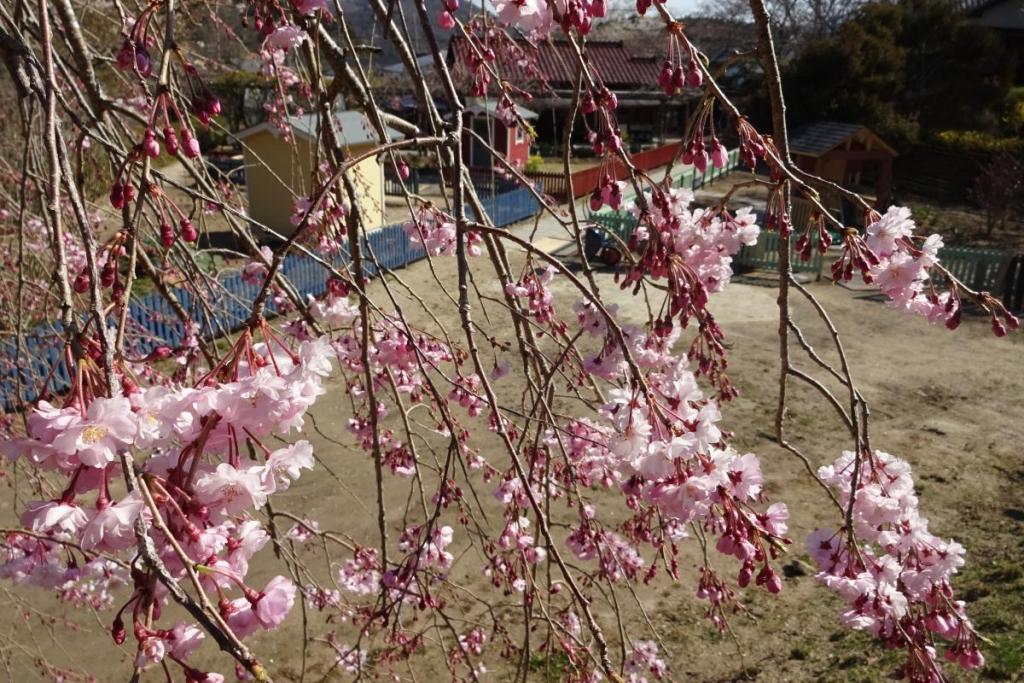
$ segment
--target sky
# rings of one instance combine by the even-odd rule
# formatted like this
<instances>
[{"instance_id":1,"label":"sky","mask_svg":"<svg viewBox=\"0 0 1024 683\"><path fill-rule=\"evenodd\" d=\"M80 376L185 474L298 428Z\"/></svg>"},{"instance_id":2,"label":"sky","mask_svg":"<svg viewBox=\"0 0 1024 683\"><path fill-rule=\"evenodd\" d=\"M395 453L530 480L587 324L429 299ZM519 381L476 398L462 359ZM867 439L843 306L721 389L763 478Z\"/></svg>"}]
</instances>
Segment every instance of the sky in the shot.
<instances>
[{"instance_id":1,"label":"sky","mask_svg":"<svg viewBox=\"0 0 1024 683\"><path fill-rule=\"evenodd\" d=\"M694 13L703 5L703 0L666 0L666 7L676 16L684 16L690 13ZM635 0L612 0L611 7L635 7Z\"/></svg>"},{"instance_id":2,"label":"sky","mask_svg":"<svg viewBox=\"0 0 1024 683\"><path fill-rule=\"evenodd\" d=\"M701 0L668 0L666 4L667 8L676 16L682 16L690 13L694 13L701 6Z\"/></svg>"}]
</instances>

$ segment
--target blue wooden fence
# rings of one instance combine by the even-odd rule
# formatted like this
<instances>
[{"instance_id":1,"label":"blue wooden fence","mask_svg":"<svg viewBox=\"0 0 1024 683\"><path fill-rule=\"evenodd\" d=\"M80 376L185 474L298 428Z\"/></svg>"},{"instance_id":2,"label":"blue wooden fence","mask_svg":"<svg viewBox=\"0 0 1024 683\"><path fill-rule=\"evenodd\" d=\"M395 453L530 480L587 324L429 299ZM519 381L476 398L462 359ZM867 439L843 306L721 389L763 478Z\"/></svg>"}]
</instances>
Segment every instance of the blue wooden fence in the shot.
<instances>
[{"instance_id":1,"label":"blue wooden fence","mask_svg":"<svg viewBox=\"0 0 1024 683\"><path fill-rule=\"evenodd\" d=\"M20 374L22 399L27 402L37 399L49 377L48 391L55 394L65 391L72 385L68 370L62 359L64 344L60 324L38 326L24 335L21 356L17 357L15 340L11 338L0 339L0 405L9 410L17 406L17 382ZM212 339L238 329L248 321L253 303L260 287L245 281L238 271L220 278L204 303L184 288L174 288L173 293L205 338ZM129 304L129 333L133 342L128 356L141 359L159 345L179 346L185 338L184 327L166 299L159 292L132 298ZM424 258L427 254L421 245L411 243L402 223L377 228L361 238L364 272L370 278L379 271L399 268ZM489 194L490 187L477 187L481 202L496 226L503 227L535 215L540 207L529 189L519 187L499 194ZM284 258L281 271L303 299L310 295L318 298L326 292L330 272L324 265L306 254L294 253ZM322 259L341 271L348 263L347 249L343 253ZM277 314L276 306L270 300L267 305L267 314ZM380 268L367 256L371 250Z\"/></svg>"}]
</instances>

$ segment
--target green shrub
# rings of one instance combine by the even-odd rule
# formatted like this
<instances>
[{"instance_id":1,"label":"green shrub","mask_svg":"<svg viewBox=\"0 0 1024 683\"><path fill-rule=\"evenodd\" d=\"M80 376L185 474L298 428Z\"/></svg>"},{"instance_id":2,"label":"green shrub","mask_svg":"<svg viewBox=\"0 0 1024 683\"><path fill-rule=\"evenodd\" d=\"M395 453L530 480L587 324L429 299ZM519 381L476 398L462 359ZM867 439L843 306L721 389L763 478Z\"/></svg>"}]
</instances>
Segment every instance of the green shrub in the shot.
<instances>
[{"instance_id":1,"label":"green shrub","mask_svg":"<svg viewBox=\"0 0 1024 683\"><path fill-rule=\"evenodd\" d=\"M999 137L977 131L944 130L935 134L935 141L940 145L948 148L953 151L969 153L990 153L1024 151L1024 141L1017 137Z\"/></svg>"}]
</instances>

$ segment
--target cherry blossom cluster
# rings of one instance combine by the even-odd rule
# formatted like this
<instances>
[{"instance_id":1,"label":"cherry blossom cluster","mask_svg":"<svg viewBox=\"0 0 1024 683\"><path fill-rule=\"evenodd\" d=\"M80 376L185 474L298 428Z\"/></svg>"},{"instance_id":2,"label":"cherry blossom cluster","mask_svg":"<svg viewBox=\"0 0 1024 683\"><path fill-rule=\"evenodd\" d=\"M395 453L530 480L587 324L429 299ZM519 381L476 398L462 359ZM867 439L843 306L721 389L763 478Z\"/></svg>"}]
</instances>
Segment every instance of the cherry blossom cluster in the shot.
<instances>
[{"instance_id":1,"label":"cherry blossom cluster","mask_svg":"<svg viewBox=\"0 0 1024 683\"><path fill-rule=\"evenodd\" d=\"M546 0L497 0L494 4L496 15L501 22L510 27L515 27L536 38L540 38L549 34L554 26L554 17L549 4ZM603 6L602 0L598 0L594 3Z\"/></svg>"},{"instance_id":2,"label":"cherry blossom cluster","mask_svg":"<svg viewBox=\"0 0 1024 683\"><path fill-rule=\"evenodd\" d=\"M689 209L694 197L690 190L655 187L644 194L644 201L631 204L629 209L639 223L629 239L629 247L640 255L629 268L621 283L623 288L637 285L646 278L655 281L666 280L669 288L669 306L655 327L662 337L672 330L675 318L684 328L692 318L699 323L698 333L689 351L690 358L697 361L700 373L708 376L726 398L735 392L724 373L725 355L722 331L706 307L710 294L720 291L730 282L732 257L745 245L754 245L760 232L751 209L740 209L734 213L719 207L708 209Z\"/></svg>"},{"instance_id":3,"label":"cherry blossom cluster","mask_svg":"<svg viewBox=\"0 0 1024 683\"><path fill-rule=\"evenodd\" d=\"M715 402L704 397L686 360L673 357L671 340L655 344L638 339L633 343L644 347L647 354L634 354L650 387L647 397L635 389L616 389L609 392L610 401L601 408L603 426L584 425L589 438L570 451L570 457L586 457L590 470L598 459L605 484L614 481L627 497L655 506L664 525L663 532L669 543L685 537L684 527L694 522L720 537L715 548L741 562L738 582L744 587L760 565L757 583L776 593L781 589L781 582L769 563L786 541L788 509L779 502L760 512L752 506L762 500L763 476L756 455L738 453L727 444L717 423L722 417ZM593 521L585 514L580 527L574 531L577 548L612 553L620 572L637 565L617 539L589 529Z\"/></svg>"},{"instance_id":4,"label":"cherry blossom cluster","mask_svg":"<svg viewBox=\"0 0 1024 683\"><path fill-rule=\"evenodd\" d=\"M625 672L627 676L626 680L630 683L647 683L651 680L667 680L669 676L669 669L663 660L659 658L659 649L655 641L645 640L634 642L628 657L625 662Z\"/></svg>"},{"instance_id":5,"label":"cherry blossom cluster","mask_svg":"<svg viewBox=\"0 0 1024 683\"><path fill-rule=\"evenodd\" d=\"M842 256L831 266L834 280L851 280L855 269L859 271L864 282L873 285L886 295L894 308L921 316L933 323L942 323L951 330L959 326L962 314L960 286L952 280L950 290L939 292L934 284L939 275L939 253L943 246L941 235L933 234L922 240L914 235L915 225L909 208L892 206L883 215L873 214L863 237L849 230L844 239ZM1005 336L1008 330L1016 330L1020 325L1019 320L991 295L982 292L980 303L991 317L993 333L997 336Z\"/></svg>"},{"instance_id":6,"label":"cherry blossom cluster","mask_svg":"<svg viewBox=\"0 0 1024 683\"><path fill-rule=\"evenodd\" d=\"M548 286L553 280L555 275L554 268L549 266L539 273L529 271L525 273L519 281L506 284L505 291L508 296L525 301L529 315L539 323L548 327L555 333L563 333L566 329L565 322L559 319L554 308L554 294Z\"/></svg>"},{"instance_id":7,"label":"cherry blossom cluster","mask_svg":"<svg viewBox=\"0 0 1024 683\"><path fill-rule=\"evenodd\" d=\"M688 41L683 45L676 34L671 34L669 41L669 53L667 58L663 63L658 79L658 84L666 95L671 96L682 91L686 87L699 88L703 82L703 73L698 64L699 57L694 47Z\"/></svg>"},{"instance_id":8,"label":"cherry blossom cluster","mask_svg":"<svg viewBox=\"0 0 1024 683\"><path fill-rule=\"evenodd\" d=\"M423 204L416 208L411 221L404 223L404 229L412 244L421 245L430 256L450 256L456 254L457 242L457 233L454 219L431 204ZM479 256L482 252L480 234L474 231L466 231L466 247L468 255Z\"/></svg>"},{"instance_id":9,"label":"cherry blossom cluster","mask_svg":"<svg viewBox=\"0 0 1024 683\"><path fill-rule=\"evenodd\" d=\"M269 541L270 535L252 515L314 465L311 445L305 440L272 450L262 442L270 436L286 438L303 427L303 415L323 391L322 380L331 373L332 347L323 339L305 341L295 351L264 326L265 342L255 343L247 330L231 353L193 385L156 384L143 389L125 373L123 394L110 397L97 393L104 380L87 366L63 406L40 401L28 417L26 435L0 443L4 454L65 478L65 489L55 498L28 502L20 520L28 532L9 536L0 575L54 590L65 600L105 607L113 601L111 590L120 585L132 585L132 595L118 610L111 633L118 644L126 638L126 616L138 645L137 666L146 668L169 660L178 664L189 681L222 680L192 668L185 662L204 637L194 625L157 626L168 593L138 568L126 571L116 557L130 558L142 529L154 539L156 558L174 578L184 579L190 570L198 571L203 588L219 596L218 609L235 636L242 638L258 630L273 630L281 624L294 603L296 588L287 577L274 577L259 591L245 584L251 558ZM129 483L122 478L123 468L136 468ZM117 494L127 482L130 492Z\"/></svg>"},{"instance_id":10,"label":"cherry blossom cluster","mask_svg":"<svg viewBox=\"0 0 1024 683\"><path fill-rule=\"evenodd\" d=\"M717 539L713 547L738 561L737 585L745 587L756 577L756 584L775 594L783 588L781 578L770 563L787 543L788 508L779 502L762 509L763 477L757 456L737 452L727 442L717 423L722 418L716 402L705 397L687 358L675 355L674 346L680 335L680 326L643 329L615 323L626 343L617 345L607 318L615 319L615 308L599 311L593 303L581 302L574 307L581 330L603 341L598 357L583 357L584 371L615 383L599 413L600 421L574 420L561 429L549 431L545 441L545 451L565 453L566 465L553 468L554 482L537 473L531 482L534 499L558 497L575 483L621 490L635 516L615 532L601 524L592 505L578 502L579 522L571 528L566 545L580 561L596 561L599 575L610 581L652 580L657 565L648 568L637 547L638 542L673 549L687 534L687 525L696 525ZM707 615L718 628L725 629L726 608L739 609L734 592L706 566L697 594L711 603ZM504 477L499 500L527 510L530 498L519 479L511 475ZM530 459L536 473L546 471L544 452L531 452ZM634 366L642 375L642 385L631 380ZM752 219L746 219L743 229L757 232Z\"/></svg>"},{"instance_id":11,"label":"cherry blossom cluster","mask_svg":"<svg viewBox=\"0 0 1024 683\"><path fill-rule=\"evenodd\" d=\"M819 567L818 579L842 598L846 605L840 620L852 629L869 631L890 647L907 650L904 673L908 681L931 683L946 680L939 665L939 639L945 641L945 658L969 670L984 665L972 624L964 612L964 601L956 600L950 584L952 577L964 563L964 547L952 540L945 540L930 533L928 520L920 514L909 463L877 449L859 457L847 450L831 465L820 468L819 477L839 493L841 502L851 510L852 528L817 530L808 537L807 548Z\"/></svg>"},{"instance_id":12,"label":"cherry blossom cluster","mask_svg":"<svg viewBox=\"0 0 1024 683\"><path fill-rule=\"evenodd\" d=\"M579 109L585 115L582 120L587 132L587 138L595 155L602 158L607 175L612 161L610 154L620 152L622 148L621 132L615 112L618 107L618 99L615 93L603 85L597 92L587 89L583 94Z\"/></svg>"}]
</instances>

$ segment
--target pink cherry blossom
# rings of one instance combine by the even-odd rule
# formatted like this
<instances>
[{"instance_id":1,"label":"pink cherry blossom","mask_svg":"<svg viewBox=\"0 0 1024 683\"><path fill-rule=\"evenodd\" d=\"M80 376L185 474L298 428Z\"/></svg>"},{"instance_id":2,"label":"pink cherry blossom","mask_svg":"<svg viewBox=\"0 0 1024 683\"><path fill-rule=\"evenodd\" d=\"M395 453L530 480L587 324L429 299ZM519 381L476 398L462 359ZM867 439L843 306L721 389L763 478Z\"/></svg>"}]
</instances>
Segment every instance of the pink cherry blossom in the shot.
<instances>
[{"instance_id":1,"label":"pink cherry blossom","mask_svg":"<svg viewBox=\"0 0 1024 683\"><path fill-rule=\"evenodd\" d=\"M170 642L170 654L180 660L188 659L201 645L205 638L205 633L195 625L183 622L175 626L172 630Z\"/></svg>"},{"instance_id":2,"label":"pink cherry blossom","mask_svg":"<svg viewBox=\"0 0 1024 683\"><path fill-rule=\"evenodd\" d=\"M105 506L97 512L83 529L81 543L83 548L107 551L122 550L135 545L134 524L140 515L150 516L140 493L137 491L130 494L115 504Z\"/></svg>"},{"instance_id":3,"label":"pink cherry blossom","mask_svg":"<svg viewBox=\"0 0 1024 683\"><path fill-rule=\"evenodd\" d=\"M308 35L299 27L291 24L278 27L266 40L266 45L273 49L288 50L295 47L308 38Z\"/></svg>"},{"instance_id":4,"label":"pink cherry blossom","mask_svg":"<svg viewBox=\"0 0 1024 683\"><path fill-rule=\"evenodd\" d=\"M296 592L296 587L290 580L282 576L275 576L265 587L253 605L253 610L257 620L262 627L268 630L276 629L286 617L293 606Z\"/></svg>"},{"instance_id":5,"label":"pink cherry blossom","mask_svg":"<svg viewBox=\"0 0 1024 683\"><path fill-rule=\"evenodd\" d=\"M81 464L91 467L104 467L115 460L118 452L131 444L137 431L136 419L128 399L120 397L110 399L97 398L89 406L84 418L69 426L53 439L53 446L55 450L68 456L75 456Z\"/></svg>"},{"instance_id":6,"label":"pink cherry blossom","mask_svg":"<svg viewBox=\"0 0 1024 683\"><path fill-rule=\"evenodd\" d=\"M328 0L295 0L295 7L298 12L305 15L311 15L318 10L322 11L326 14L330 14L330 9L328 4Z\"/></svg>"},{"instance_id":7,"label":"pink cherry blossom","mask_svg":"<svg viewBox=\"0 0 1024 683\"><path fill-rule=\"evenodd\" d=\"M499 20L509 25L518 27L525 32L540 35L546 35L551 30L553 22L553 16L546 0L495 0L494 5Z\"/></svg>"},{"instance_id":8,"label":"pink cherry blossom","mask_svg":"<svg viewBox=\"0 0 1024 683\"><path fill-rule=\"evenodd\" d=\"M243 469L236 468L227 463L220 463L214 470L196 479L195 492L198 501L226 515L234 514L249 508L261 508L266 502L268 492L260 475L262 469L254 466Z\"/></svg>"},{"instance_id":9,"label":"pink cherry blossom","mask_svg":"<svg viewBox=\"0 0 1024 683\"><path fill-rule=\"evenodd\" d=\"M27 504L20 520L22 525L38 533L51 534L58 538L68 538L77 537L78 533L88 522L88 516L85 510L77 505L60 501L32 501Z\"/></svg>"},{"instance_id":10,"label":"pink cherry blossom","mask_svg":"<svg viewBox=\"0 0 1024 683\"><path fill-rule=\"evenodd\" d=\"M280 491L287 490L292 482L299 478L301 469L312 469L314 465L313 449L309 442L303 440L284 448L274 451L267 459L266 468L267 474L270 478L271 487Z\"/></svg>"}]
</instances>

